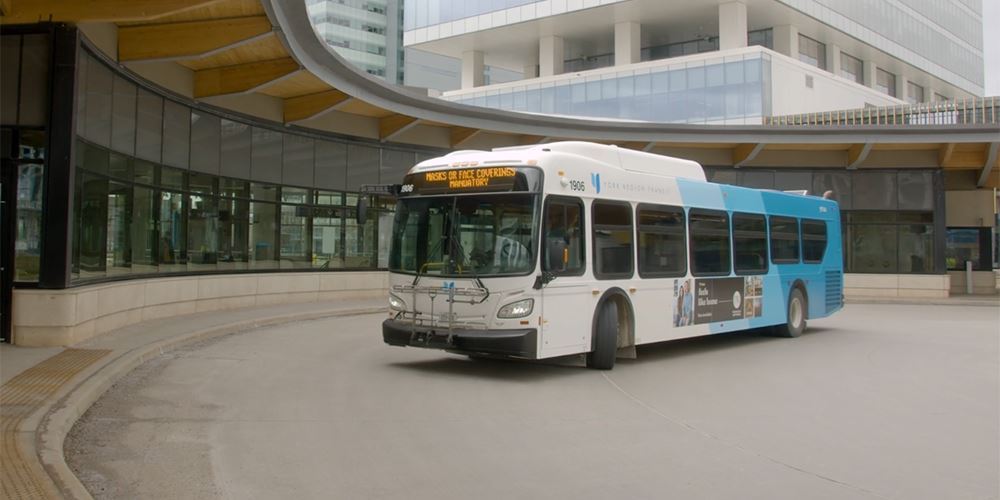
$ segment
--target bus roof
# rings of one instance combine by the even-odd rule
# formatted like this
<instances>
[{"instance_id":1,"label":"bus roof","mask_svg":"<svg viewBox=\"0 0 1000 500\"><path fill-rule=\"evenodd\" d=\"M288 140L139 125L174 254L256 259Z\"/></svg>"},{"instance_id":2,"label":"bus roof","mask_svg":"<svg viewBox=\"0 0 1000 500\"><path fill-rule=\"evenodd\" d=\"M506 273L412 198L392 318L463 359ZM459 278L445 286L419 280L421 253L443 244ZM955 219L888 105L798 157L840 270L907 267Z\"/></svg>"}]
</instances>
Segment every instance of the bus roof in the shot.
<instances>
[{"instance_id":1,"label":"bus roof","mask_svg":"<svg viewBox=\"0 0 1000 500\"><path fill-rule=\"evenodd\" d=\"M697 162L607 145L580 141L565 141L525 146L495 148L491 151L469 150L456 151L444 156L427 160L414 167L411 171L422 171L440 168L477 166L509 164L527 164L532 160L542 167L546 166L545 157L553 153L577 156L609 167L631 172L706 181L704 170ZM565 168L564 164L559 168Z\"/></svg>"}]
</instances>

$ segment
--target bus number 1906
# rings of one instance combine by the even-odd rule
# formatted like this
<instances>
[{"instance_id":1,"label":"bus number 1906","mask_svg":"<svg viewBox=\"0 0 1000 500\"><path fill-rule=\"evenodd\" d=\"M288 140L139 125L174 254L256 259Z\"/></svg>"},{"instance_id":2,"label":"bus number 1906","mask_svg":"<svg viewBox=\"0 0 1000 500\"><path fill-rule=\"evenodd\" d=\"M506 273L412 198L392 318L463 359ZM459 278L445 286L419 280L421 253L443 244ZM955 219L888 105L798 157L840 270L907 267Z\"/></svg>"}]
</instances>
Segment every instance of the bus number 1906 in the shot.
<instances>
[{"instance_id":1,"label":"bus number 1906","mask_svg":"<svg viewBox=\"0 0 1000 500\"><path fill-rule=\"evenodd\" d=\"M585 183L581 181L573 180L572 179L569 183L570 188L574 191L585 191Z\"/></svg>"}]
</instances>

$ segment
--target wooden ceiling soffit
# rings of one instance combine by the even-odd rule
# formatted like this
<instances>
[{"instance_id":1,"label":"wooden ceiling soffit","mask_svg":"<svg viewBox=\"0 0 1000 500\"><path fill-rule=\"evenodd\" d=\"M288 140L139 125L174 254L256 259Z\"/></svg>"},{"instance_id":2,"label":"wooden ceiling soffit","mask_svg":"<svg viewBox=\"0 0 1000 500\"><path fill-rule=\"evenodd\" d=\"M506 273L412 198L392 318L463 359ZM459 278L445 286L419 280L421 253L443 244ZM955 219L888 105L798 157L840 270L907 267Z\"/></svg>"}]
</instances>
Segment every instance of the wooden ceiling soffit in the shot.
<instances>
[{"instance_id":1,"label":"wooden ceiling soffit","mask_svg":"<svg viewBox=\"0 0 1000 500\"><path fill-rule=\"evenodd\" d=\"M119 42L118 55L121 62L174 60L207 57L257 40L271 33L271 25L266 16L247 17L162 24L124 26L119 28Z\"/></svg>"},{"instance_id":2,"label":"wooden ceiling soffit","mask_svg":"<svg viewBox=\"0 0 1000 500\"><path fill-rule=\"evenodd\" d=\"M867 143L863 144L857 144L853 145L848 149L847 168L850 169L856 169L866 160L872 148L872 143Z\"/></svg>"},{"instance_id":3,"label":"wooden ceiling soffit","mask_svg":"<svg viewBox=\"0 0 1000 500\"><path fill-rule=\"evenodd\" d=\"M956 145L955 143L947 143L941 145L938 156L939 162L939 166L943 167L950 162L954 153Z\"/></svg>"},{"instance_id":4,"label":"wooden ceiling soffit","mask_svg":"<svg viewBox=\"0 0 1000 500\"><path fill-rule=\"evenodd\" d=\"M300 69L298 63L290 58L270 60L196 71L194 78L194 98L200 98L220 95L246 93L254 91L294 74Z\"/></svg>"},{"instance_id":5,"label":"wooden ceiling soffit","mask_svg":"<svg viewBox=\"0 0 1000 500\"><path fill-rule=\"evenodd\" d=\"M456 148L481 132L481 129L460 127L455 127L451 129L450 138L451 147Z\"/></svg>"},{"instance_id":6,"label":"wooden ceiling soffit","mask_svg":"<svg viewBox=\"0 0 1000 500\"><path fill-rule=\"evenodd\" d=\"M517 140L519 144L524 145L534 145L541 144L547 141L549 138L548 136L530 135L520 135Z\"/></svg>"},{"instance_id":7,"label":"wooden ceiling soffit","mask_svg":"<svg viewBox=\"0 0 1000 500\"><path fill-rule=\"evenodd\" d=\"M284 99L314 94L324 92L332 89L331 86L317 77L312 73L308 71L300 71L295 75L260 91L261 93Z\"/></svg>"},{"instance_id":8,"label":"wooden ceiling soffit","mask_svg":"<svg viewBox=\"0 0 1000 500\"><path fill-rule=\"evenodd\" d=\"M116 22L149 20L198 8L214 3L219 0L109 0L91 1L69 0L3 0L3 15L0 21L4 24L24 24L50 21L55 22Z\"/></svg>"},{"instance_id":9,"label":"wooden ceiling soffit","mask_svg":"<svg viewBox=\"0 0 1000 500\"><path fill-rule=\"evenodd\" d=\"M734 168L738 168L755 159L758 155L765 147L764 143L750 143L746 144L740 144L732 149L732 160Z\"/></svg>"},{"instance_id":10,"label":"wooden ceiling soffit","mask_svg":"<svg viewBox=\"0 0 1000 500\"><path fill-rule=\"evenodd\" d=\"M379 130L380 140L383 142L387 141L411 128L419 123L420 119L402 115L393 115L379 119Z\"/></svg>"},{"instance_id":11,"label":"wooden ceiling soffit","mask_svg":"<svg viewBox=\"0 0 1000 500\"><path fill-rule=\"evenodd\" d=\"M1000 156L1000 142L994 142L987 145L985 156L986 158L976 185L983 188L986 184L993 169L998 162L998 156Z\"/></svg>"},{"instance_id":12,"label":"wooden ceiling soffit","mask_svg":"<svg viewBox=\"0 0 1000 500\"><path fill-rule=\"evenodd\" d=\"M644 142L627 142L619 143L620 147L634 150L638 151L649 152L655 147L656 143L654 142Z\"/></svg>"},{"instance_id":13,"label":"wooden ceiling soffit","mask_svg":"<svg viewBox=\"0 0 1000 500\"><path fill-rule=\"evenodd\" d=\"M352 98L344 93L335 89L327 91L311 94L284 99L284 122L290 123L318 117L336 108L336 106Z\"/></svg>"}]
</instances>

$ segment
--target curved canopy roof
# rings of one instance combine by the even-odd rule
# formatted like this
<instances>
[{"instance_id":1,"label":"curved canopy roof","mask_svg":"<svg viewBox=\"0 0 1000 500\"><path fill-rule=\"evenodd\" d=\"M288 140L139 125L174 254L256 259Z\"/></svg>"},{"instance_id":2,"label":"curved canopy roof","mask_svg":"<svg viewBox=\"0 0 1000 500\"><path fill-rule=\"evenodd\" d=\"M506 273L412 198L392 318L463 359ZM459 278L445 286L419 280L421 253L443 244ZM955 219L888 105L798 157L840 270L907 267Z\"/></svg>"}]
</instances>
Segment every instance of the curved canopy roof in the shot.
<instances>
[{"instance_id":1,"label":"curved canopy roof","mask_svg":"<svg viewBox=\"0 0 1000 500\"><path fill-rule=\"evenodd\" d=\"M466 106L432 98L414 89L392 85L353 68L315 35L303 0L103 0L97 3L68 0L0 0L4 24L23 24L47 20L77 24L93 45L137 75L186 97L232 111L293 126L388 141L452 149L532 144L564 139L588 140L674 155L718 166L818 167L849 168L909 167L977 170L979 186L1000 186L999 152L1000 128L995 119L987 125L824 126L719 126L659 124L537 115Z\"/></svg>"}]
</instances>

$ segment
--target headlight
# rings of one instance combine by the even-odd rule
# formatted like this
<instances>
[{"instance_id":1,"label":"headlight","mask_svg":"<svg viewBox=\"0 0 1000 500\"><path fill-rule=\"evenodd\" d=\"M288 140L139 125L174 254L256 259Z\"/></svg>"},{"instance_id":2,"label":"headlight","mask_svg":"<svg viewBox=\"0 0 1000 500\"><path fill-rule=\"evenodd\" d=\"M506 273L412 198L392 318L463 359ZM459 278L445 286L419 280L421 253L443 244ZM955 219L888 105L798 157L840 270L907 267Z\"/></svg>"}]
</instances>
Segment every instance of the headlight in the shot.
<instances>
[{"instance_id":1,"label":"headlight","mask_svg":"<svg viewBox=\"0 0 1000 500\"><path fill-rule=\"evenodd\" d=\"M498 311L497 316L499 318L521 318L530 315L533 309L533 299L529 298L508 304L504 306Z\"/></svg>"},{"instance_id":2,"label":"headlight","mask_svg":"<svg viewBox=\"0 0 1000 500\"><path fill-rule=\"evenodd\" d=\"M406 305L404 301L393 294L389 294L389 303L390 309L398 311L405 311Z\"/></svg>"}]
</instances>

